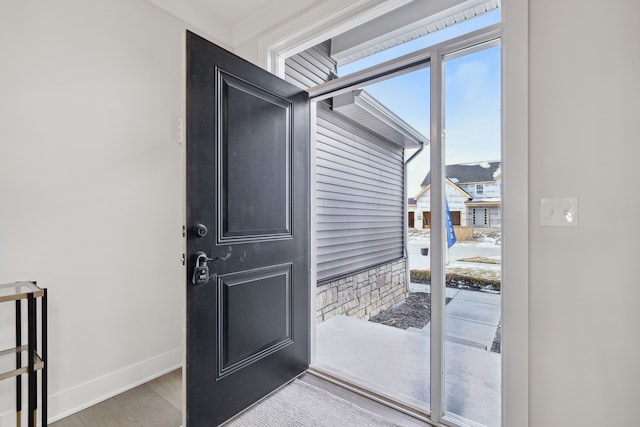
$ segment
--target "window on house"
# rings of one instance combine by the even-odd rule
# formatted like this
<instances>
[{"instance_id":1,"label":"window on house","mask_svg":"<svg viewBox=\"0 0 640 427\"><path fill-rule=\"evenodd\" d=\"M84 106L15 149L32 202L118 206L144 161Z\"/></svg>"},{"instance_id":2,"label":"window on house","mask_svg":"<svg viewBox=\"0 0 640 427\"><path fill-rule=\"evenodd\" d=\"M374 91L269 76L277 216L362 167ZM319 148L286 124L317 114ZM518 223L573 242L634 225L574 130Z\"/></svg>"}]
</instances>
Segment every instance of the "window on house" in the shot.
<instances>
[{"instance_id":1,"label":"window on house","mask_svg":"<svg viewBox=\"0 0 640 427\"><path fill-rule=\"evenodd\" d=\"M476 184L476 195L478 196L482 196L484 192L484 185L482 184Z\"/></svg>"},{"instance_id":2,"label":"window on house","mask_svg":"<svg viewBox=\"0 0 640 427\"><path fill-rule=\"evenodd\" d=\"M450 211L452 223L452 225L456 226L460 226L461 224L461 212L459 211Z\"/></svg>"},{"instance_id":3,"label":"window on house","mask_svg":"<svg viewBox=\"0 0 640 427\"><path fill-rule=\"evenodd\" d=\"M430 228L431 226L431 212L428 211L424 211L423 214L423 228Z\"/></svg>"}]
</instances>

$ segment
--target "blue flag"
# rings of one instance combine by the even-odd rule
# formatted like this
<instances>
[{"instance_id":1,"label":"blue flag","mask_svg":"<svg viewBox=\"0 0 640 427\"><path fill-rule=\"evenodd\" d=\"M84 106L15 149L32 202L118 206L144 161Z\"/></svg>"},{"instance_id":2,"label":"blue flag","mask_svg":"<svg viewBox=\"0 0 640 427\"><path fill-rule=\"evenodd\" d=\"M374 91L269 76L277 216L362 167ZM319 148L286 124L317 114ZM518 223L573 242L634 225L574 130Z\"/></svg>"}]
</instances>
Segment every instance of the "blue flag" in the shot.
<instances>
[{"instance_id":1,"label":"blue flag","mask_svg":"<svg viewBox=\"0 0 640 427\"><path fill-rule=\"evenodd\" d=\"M449 209L448 202L445 197L446 211L446 223L447 235L447 239L448 249L456 243L456 237L454 228L452 223L451 214Z\"/></svg>"}]
</instances>

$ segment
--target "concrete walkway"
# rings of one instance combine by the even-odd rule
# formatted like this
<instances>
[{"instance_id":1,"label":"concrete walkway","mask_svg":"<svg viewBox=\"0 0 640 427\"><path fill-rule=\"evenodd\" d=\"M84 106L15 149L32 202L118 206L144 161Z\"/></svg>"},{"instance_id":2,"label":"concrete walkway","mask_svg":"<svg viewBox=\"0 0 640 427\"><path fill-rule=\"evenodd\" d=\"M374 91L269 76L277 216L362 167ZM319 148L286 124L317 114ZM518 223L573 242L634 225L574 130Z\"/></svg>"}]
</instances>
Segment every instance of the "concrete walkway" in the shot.
<instances>
[{"instance_id":1,"label":"concrete walkway","mask_svg":"<svg viewBox=\"0 0 640 427\"><path fill-rule=\"evenodd\" d=\"M501 294L492 294L480 292L447 288L446 296L452 299L445 308L445 335L447 340L471 346L485 350L491 350L496 331L501 319ZM430 323L421 329L409 328L408 331L430 334Z\"/></svg>"},{"instance_id":2,"label":"concrete walkway","mask_svg":"<svg viewBox=\"0 0 640 427\"><path fill-rule=\"evenodd\" d=\"M405 330L344 316L336 316L318 325L316 332L317 347L315 365L383 394L423 410L429 410L430 392L429 380L430 366L430 324L421 329L413 328ZM500 354L490 352L496 329L500 321L500 295L447 288L447 296L453 298L445 308L445 394L447 411L489 427L500 426L500 384L501 358Z\"/></svg>"}]
</instances>

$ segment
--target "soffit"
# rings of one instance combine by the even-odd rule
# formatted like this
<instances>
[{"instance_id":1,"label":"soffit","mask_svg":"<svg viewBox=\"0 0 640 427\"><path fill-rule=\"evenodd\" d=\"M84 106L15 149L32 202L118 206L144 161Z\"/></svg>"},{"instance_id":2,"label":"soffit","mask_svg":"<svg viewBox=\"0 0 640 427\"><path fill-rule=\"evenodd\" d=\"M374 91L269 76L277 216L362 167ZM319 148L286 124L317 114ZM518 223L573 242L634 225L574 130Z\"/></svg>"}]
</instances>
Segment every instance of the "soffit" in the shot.
<instances>
[{"instance_id":1,"label":"soffit","mask_svg":"<svg viewBox=\"0 0 640 427\"><path fill-rule=\"evenodd\" d=\"M428 139L383 105L365 91L361 90L356 90L333 97L333 107L334 111L338 112L382 136L390 142L402 148L417 148L421 145L430 143Z\"/></svg>"},{"instance_id":2,"label":"soffit","mask_svg":"<svg viewBox=\"0 0 640 427\"><path fill-rule=\"evenodd\" d=\"M502 0L415 0L405 5L332 38L332 49L331 54L340 66L442 29L483 14L499 8Z\"/></svg>"}]
</instances>

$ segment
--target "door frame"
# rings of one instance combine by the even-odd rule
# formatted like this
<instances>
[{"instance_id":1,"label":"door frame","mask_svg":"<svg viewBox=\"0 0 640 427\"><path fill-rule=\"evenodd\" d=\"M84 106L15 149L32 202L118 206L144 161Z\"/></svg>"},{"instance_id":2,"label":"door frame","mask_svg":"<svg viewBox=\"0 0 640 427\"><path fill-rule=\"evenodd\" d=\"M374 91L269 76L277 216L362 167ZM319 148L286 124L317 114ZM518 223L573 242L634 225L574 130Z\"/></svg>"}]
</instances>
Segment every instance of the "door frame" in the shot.
<instances>
[{"instance_id":1,"label":"door frame","mask_svg":"<svg viewBox=\"0 0 640 427\"><path fill-rule=\"evenodd\" d=\"M503 210L508 214L503 216L502 225L504 233L502 246L503 268L503 281L511 285L503 292L502 313L505 326L502 331L502 425L528 425L529 411L529 360L528 253L528 70L528 0L514 0L502 3L502 94L503 98L502 125L502 160L507 166L503 171ZM330 22L324 21L324 31L320 31L315 25L274 40L273 35L268 35L259 40L260 65L284 78L284 59L361 23L363 15L371 16L378 5L372 5L368 8L361 8L359 14L352 9L332 14ZM315 278L315 237L314 221L311 221L311 284ZM311 363L314 363L315 345L315 316L312 315L311 348ZM312 136L316 132L312 121L315 114L314 87L311 91ZM315 196L315 187L311 178L311 209ZM315 176L315 160L312 155L310 173ZM311 292L312 313L315 306L315 293ZM389 11L378 8L378 16ZM328 89L329 85L323 83L323 90ZM312 152L316 151L312 139Z\"/></svg>"},{"instance_id":2,"label":"door frame","mask_svg":"<svg viewBox=\"0 0 640 427\"><path fill-rule=\"evenodd\" d=\"M417 417L437 423L444 421L453 426L459 423L445 412L445 352L444 345L445 339L444 292L446 259L445 202L445 181L444 150L442 142L444 131L444 103L444 56L468 55L476 51L502 45L503 33L502 24L499 23L471 32L346 76L337 78L309 89L311 113L315 115L315 106L318 102L369 84L393 78L428 66L430 68L431 116L430 143L431 175L432 180L430 213L431 225L431 275L433 285L431 289L430 372L443 374L430 376L431 391L430 409L427 414L412 408L404 410ZM379 394L373 390L360 387L368 395L379 399ZM399 408L403 406L401 402L385 398L385 402ZM311 141L315 141L315 127L311 127ZM310 200L315 200L316 192L310 192ZM320 372L327 378L334 376L330 373ZM312 274L311 283L316 283L316 277ZM311 308L313 320L315 303ZM345 382L350 385L349 381L339 379L341 383ZM313 258L311 264L313 269L315 263ZM312 183L315 176L315 169L312 176ZM311 361L316 358L312 353ZM313 362L309 368L314 369ZM311 241L316 242L313 235ZM315 217L314 210L311 218Z\"/></svg>"}]
</instances>

